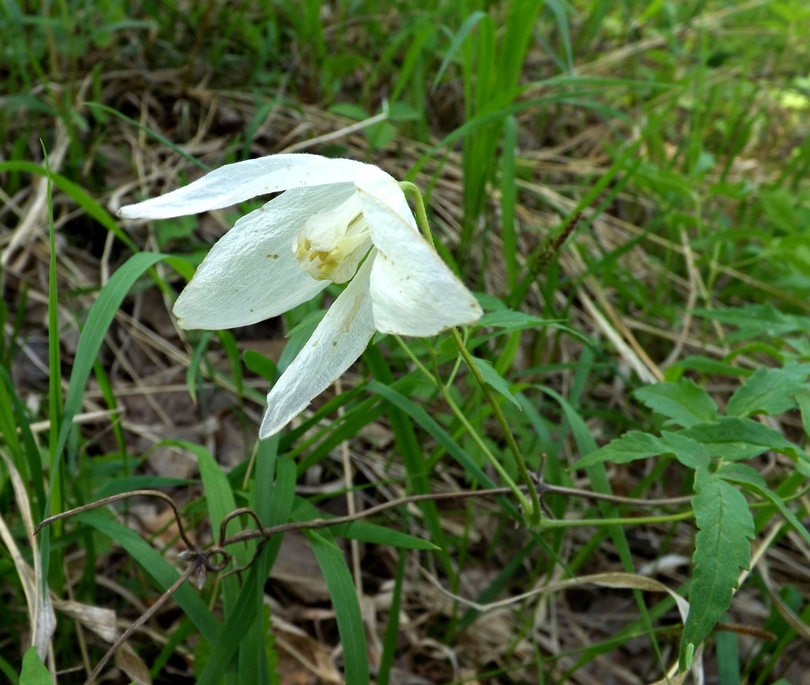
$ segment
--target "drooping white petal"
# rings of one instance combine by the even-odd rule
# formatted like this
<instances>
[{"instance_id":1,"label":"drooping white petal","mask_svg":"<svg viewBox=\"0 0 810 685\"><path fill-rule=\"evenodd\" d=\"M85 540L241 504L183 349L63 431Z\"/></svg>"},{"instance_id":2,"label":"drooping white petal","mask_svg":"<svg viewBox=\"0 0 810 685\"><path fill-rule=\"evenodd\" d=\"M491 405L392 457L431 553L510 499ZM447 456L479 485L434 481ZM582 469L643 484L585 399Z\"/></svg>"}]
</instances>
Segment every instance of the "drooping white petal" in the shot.
<instances>
[{"instance_id":1,"label":"drooping white petal","mask_svg":"<svg viewBox=\"0 0 810 685\"><path fill-rule=\"evenodd\" d=\"M410 212L405 216L393 210L391 206L372 193L373 189L356 183L365 218L368 222L373 243L379 252L374 260L370 282L375 325L380 332L417 336L431 336L453 326L474 323L483 313L473 295L456 277L412 225L413 218Z\"/></svg>"},{"instance_id":2,"label":"drooping white petal","mask_svg":"<svg viewBox=\"0 0 810 685\"><path fill-rule=\"evenodd\" d=\"M287 423L308 406L312 399L326 389L361 355L375 331L369 289L369 279L374 253L372 253L349 284L332 305L304 347L282 375L268 395L268 406L259 433L259 438L266 438L280 431Z\"/></svg>"},{"instance_id":3,"label":"drooping white petal","mask_svg":"<svg viewBox=\"0 0 810 685\"><path fill-rule=\"evenodd\" d=\"M190 329L222 329L251 324L280 314L297 305L310 299L328 285L329 281L316 281L300 268L294 254L294 242L296 234L310 214L338 206L354 193L354 186L348 182L325 186L293 189L272 200L259 209L239 219L233 228L217 242L200 265L194 277L175 303L174 312L181 326Z\"/></svg>"},{"instance_id":4,"label":"drooping white petal","mask_svg":"<svg viewBox=\"0 0 810 685\"><path fill-rule=\"evenodd\" d=\"M332 159L310 154L280 154L226 165L215 170L188 185L161 196L121 208L118 213L121 217L131 219L160 219L198 213L230 206L259 195L300 187L314 186L352 180L359 171L368 165L349 159Z\"/></svg>"},{"instance_id":5,"label":"drooping white petal","mask_svg":"<svg viewBox=\"0 0 810 685\"><path fill-rule=\"evenodd\" d=\"M373 196L387 205L407 223L418 234L418 228L414 217L399 183L391 176L374 165L365 165L356 174L354 180L358 190L362 188L365 193Z\"/></svg>"}]
</instances>

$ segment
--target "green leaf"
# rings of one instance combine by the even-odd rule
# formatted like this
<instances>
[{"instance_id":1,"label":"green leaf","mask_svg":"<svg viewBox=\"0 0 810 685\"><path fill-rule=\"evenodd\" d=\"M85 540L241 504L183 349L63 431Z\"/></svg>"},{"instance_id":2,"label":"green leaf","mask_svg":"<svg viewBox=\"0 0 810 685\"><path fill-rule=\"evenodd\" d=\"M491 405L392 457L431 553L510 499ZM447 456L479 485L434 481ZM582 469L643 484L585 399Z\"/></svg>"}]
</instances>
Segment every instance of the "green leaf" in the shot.
<instances>
[{"instance_id":1,"label":"green leaf","mask_svg":"<svg viewBox=\"0 0 810 685\"><path fill-rule=\"evenodd\" d=\"M760 199L765 215L770 222L786 233L790 234L802 231L803 225L795 210L796 196L785 188L779 188L772 190L762 191Z\"/></svg>"},{"instance_id":2,"label":"green leaf","mask_svg":"<svg viewBox=\"0 0 810 685\"><path fill-rule=\"evenodd\" d=\"M23 658L22 669L20 677L20 685L54 685L50 673L42 662L37 654L35 646L31 646L26 652Z\"/></svg>"},{"instance_id":3,"label":"green leaf","mask_svg":"<svg viewBox=\"0 0 810 685\"><path fill-rule=\"evenodd\" d=\"M696 470L700 468L708 468L711 461L711 456L705 446L694 440L685 436L680 432L676 432L662 431L662 438L667 447L667 452L673 454L681 463L690 468Z\"/></svg>"},{"instance_id":4,"label":"green leaf","mask_svg":"<svg viewBox=\"0 0 810 685\"><path fill-rule=\"evenodd\" d=\"M572 465L569 469L576 469L587 468L595 464L611 461L615 463L626 463L641 459L657 456L668 451L668 447L662 439L650 434L637 431L629 431L601 448L589 454Z\"/></svg>"},{"instance_id":5,"label":"green leaf","mask_svg":"<svg viewBox=\"0 0 810 685\"><path fill-rule=\"evenodd\" d=\"M154 222L155 236L160 250L164 249L165 245L171 240L188 237L195 231L199 223L199 218L195 215L183 216L166 220L159 220Z\"/></svg>"},{"instance_id":6,"label":"green leaf","mask_svg":"<svg viewBox=\"0 0 810 685\"><path fill-rule=\"evenodd\" d=\"M177 440L168 440L157 444L169 446L175 446L188 451L195 455L198 465L205 492L207 508L210 515L211 524L214 535L218 536L221 522L229 514L237 508L233 492L229 481L221 466L214 458L208 449L200 445L187 441ZM228 551L235 556L238 565L242 566L249 561L244 545L239 544L231 547ZM232 534L239 531L239 519L231 522L227 532Z\"/></svg>"},{"instance_id":7,"label":"green leaf","mask_svg":"<svg viewBox=\"0 0 810 685\"><path fill-rule=\"evenodd\" d=\"M714 475L727 481L750 485L759 488L766 488L767 484L761 474L755 469L745 464L739 463L725 463L717 470Z\"/></svg>"},{"instance_id":8,"label":"green leaf","mask_svg":"<svg viewBox=\"0 0 810 685\"><path fill-rule=\"evenodd\" d=\"M702 423L707 423L715 421L717 417L717 407L715 403L705 390L688 379L682 379L677 382L661 383L640 388L633 393L637 399L655 411L668 418L671 422L686 428Z\"/></svg>"},{"instance_id":9,"label":"green leaf","mask_svg":"<svg viewBox=\"0 0 810 685\"><path fill-rule=\"evenodd\" d=\"M249 349L243 353L242 358L245 365L250 371L264 378L272 383L277 376L277 368L275 363L265 356L253 350Z\"/></svg>"},{"instance_id":10,"label":"green leaf","mask_svg":"<svg viewBox=\"0 0 810 685\"><path fill-rule=\"evenodd\" d=\"M203 331L197 344L194 348L190 362L186 370L186 382L191 399L194 404L198 403L196 389L200 366L207 350L209 341L213 335L213 331Z\"/></svg>"},{"instance_id":11,"label":"green leaf","mask_svg":"<svg viewBox=\"0 0 810 685\"><path fill-rule=\"evenodd\" d=\"M219 685L223 678L244 636L254 623L262 604L260 600L266 578L279 552L283 535L275 535L264 546L257 559L251 566L243 589L220 634L220 640L213 644L213 649L201 675L198 679L198 685ZM294 465L289 459L278 459L277 464L276 483L270 495L270 513L264 525L271 526L287 522L293 503L296 470Z\"/></svg>"},{"instance_id":12,"label":"green leaf","mask_svg":"<svg viewBox=\"0 0 810 685\"><path fill-rule=\"evenodd\" d=\"M329 531L305 531L325 579L335 612L342 646L345 668L345 681L347 685L368 685L370 679L364 626L356 590L344 556Z\"/></svg>"},{"instance_id":13,"label":"green leaf","mask_svg":"<svg viewBox=\"0 0 810 685\"><path fill-rule=\"evenodd\" d=\"M518 311L507 309L487 313L476 322L475 327L491 327L504 329L508 331L521 330L533 328L541 328L551 324L561 323L561 320L549 319L545 319Z\"/></svg>"},{"instance_id":14,"label":"green leaf","mask_svg":"<svg viewBox=\"0 0 810 685\"><path fill-rule=\"evenodd\" d=\"M689 593L690 609L681 639L681 668L685 666L685 655L690 644L696 647L704 640L731 604L733 591L736 587L740 568L748 569L750 561L750 540L755 537L754 522L745 497L736 489L718 477L710 476L705 470L697 473L695 484L697 493L692 501L699 530L696 539L696 547L693 559L695 567Z\"/></svg>"},{"instance_id":15,"label":"green leaf","mask_svg":"<svg viewBox=\"0 0 810 685\"><path fill-rule=\"evenodd\" d=\"M795 396L810 373L810 365L803 365L792 361L781 369L767 369L761 366L730 398L727 408L727 415L742 417L757 413L772 415L781 414L795 407Z\"/></svg>"},{"instance_id":16,"label":"green leaf","mask_svg":"<svg viewBox=\"0 0 810 685\"><path fill-rule=\"evenodd\" d=\"M368 389L380 395L386 400L406 413L408 417L434 438L465 470L481 487L492 488L496 485L476 463L474 459L427 413L423 407L406 398L403 394L387 385L375 381L368 384ZM508 512L520 519L516 509L509 507ZM504 503L509 501L501 498Z\"/></svg>"},{"instance_id":17,"label":"green leaf","mask_svg":"<svg viewBox=\"0 0 810 685\"><path fill-rule=\"evenodd\" d=\"M801 414L802 424L806 436L810 436L810 388L804 387L797 391L795 397Z\"/></svg>"},{"instance_id":18,"label":"green leaf","mask_svg":"<svg viewBox=\"0 0 810 685\"><path fill-rule=\"evenodd\" d=\"M733 365L729 363L703 356L694 355L686 357L669 367L666 372L666 376L669 377L671 372L690 370L705 374L710 374L723 375L735 377L747 377L752 374L750 371Z\"/></svg>"},{"instance_id":19,"label":"green leaf","mask_svg":"<svg viewBox=\"0 0 810 685\"><path fill-rule=\"evenodd\" d=\"M179 487L185 487L196 481L181 478L158 476L142 475L134 476L118 477L105 480L94 494L95 499L98 500L114 495L139 489L149 489Z\"/></svg>"},{"instance_id":20,"label":"green leaf","mask_svg":"<svg viewBox=\"0 0 810 685\"><path fill-rule=\"evenodd\" d=\"M735 463L733 464L725 464L718 470L716 475L724 480L738 483L770 502L806 541L810 545L810 533L791 510L787 506L782 498L767 487L767 483L758 471L744 464Z\"/></svg>"},{"instance_id":21,"label":"green leaf","mask_svg":"<svg viewBox=\"0 0 810 685\"><path fill-rule=\"evenodd\" d=\"M698 309L694 311L695 315L736 326L739 330L726 338L730 342L753 339L759 336L780 337L790 333L800 332L806 334L810 333L810 319L805 316L792 315L784 314L770 304L750 305L737 308L719 309Z\"/></svg>"},{"instance_id":22,"label":"green leaf","mask_svg":"<svg viewBox=\"0 0 810 685\"><path fill-rule=\"evenodd\" d=\"M435 89L439 84L444 73L453 58L461 47L464 41L473 29L475 25L487 16L485 13L479 10L473 13L467 18L454 37L448 49L431 86L431 90Z\"/></svg>"},{"instance_id":23,"label":"green leaf","mask_svg":"<svg viewBox=\"0 0 810 685\"><path fill-rule=\"evenodd\" d=\"M510 390L508 382L500 376L490 362L476 357L472 357L474 362L487 384L514 404L522 411L522 407Z\"/></svg>"},{"instance_id":24,"label":"green leaf","mask_svg":"<svg viewBox=\"0 0 810 685\"><path fill-rule=\"evenodd\" d=\"M680 432L680 435L691 438L704 445L712 458L720 458L731 461L737 461L756 457L770 449L800 459L802 455L797 447L785 439L779 432L751 419L732 417L723 417L717 422L698 425ZM803 459L807 459L805 454Z\"/></svg>"},{"instance_id":25,"label":"green leaf","mask_svg":"<svg viewBox=\"0 0 810 685\"><path fill-rule=\"evenodd\" d=\"M134 255L123 265L119 267L102 289L91 309L79 340L74 358L74 363L64 405L63 423L60 428L59 439L56 449L56 458L58 459L67 440L75 415L81 411L84 394L89 376L105 335L121 303L137 279L149 268L160 261L166 259L166 255L142 252Z\"/></svg>"},{"instance_id":26,"label":"green leaf","mask_svg":"<svg viewBox=\"0 0 810 685\"><path fill-rule=\"evenodd\" d=\"M685 436L681 433L664 432L660 438L648 433L630 431L574 464L571 469L587 468L595 464L610 461L617 463L624 463L671 453L682 463L690 468L708 467L711 458L705 447L698 442Z\"/></svg>"}]
</instances>

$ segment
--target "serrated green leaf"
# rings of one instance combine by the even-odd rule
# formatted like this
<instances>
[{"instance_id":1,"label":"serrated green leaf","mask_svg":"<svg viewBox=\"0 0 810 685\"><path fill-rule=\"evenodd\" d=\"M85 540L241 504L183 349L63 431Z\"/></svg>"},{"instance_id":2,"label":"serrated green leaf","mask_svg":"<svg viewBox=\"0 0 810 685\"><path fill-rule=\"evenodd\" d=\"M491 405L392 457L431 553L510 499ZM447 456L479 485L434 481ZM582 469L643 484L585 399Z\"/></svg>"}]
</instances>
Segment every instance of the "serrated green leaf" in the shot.
<instances>
[{"instance_id":1,"label":"serrated green leaf","mask_svg":"<svg viewBox=\"0 0 810 685\"><path fill-rule=\"evenodd\" d=\"M767 483L758 471L744 464L725 464L718 470L716 475L726 481L737 482L771 503L805 540L810 545L810 533L791 510L787 506L781 497L767 487Z\"/></svg>"},{"instance_id":2,"label":"serrated green leaf","mask_svg":"<svg viewBox=\"0 0 810 685\"><path fill-rule=\"evenodd\" d=\"M792 361L781 369L767 369L761 366L730 398L727 408L727 415L743 417L758 413L774 415L783 413L795 407L795 396L810 372L810 365L803 365Z\"/></svg>"},{"instance_id":3,"label":"serrated green leaf","mask_svg":"<svg viewBox=\"0 0 810 685\"><path fill-rule=\"evenodd\" d=\"M750 561L750 540L755 537L753 518L745 497L736 489L721 479L698 471L695 484L697 493L692 502L699 531L696 538L696 547L693 559L695 567L689 593L690 609L681 639L681 666L684 667L687 649L690 644L696 647L704 640L730 605L740 568L748 569Z\"/></svg>"},{"instance_id":4,"label":"serrated green leaf","mask_svg":"<svg viewBox=\"0 0 810 685\"><path fill-rule=\"evenodd\" d=\"M683 436L691 438L705 446L712 457L732 461L736 461L755 457L769 450L773 450L793 456L797 456L798 448L783 437L779 432L751 419L732 417L723 417L717 422L698 425L680 432Z\"/></svg>"},{"instance_id":5,"label":"serrated green leaf","mask_svg":"<svg viewBox=\"0 0 810 685\"><path fill-rule=\"evenodd\" d=\"M749 484L764 488L767 487L767 483L757 470L747 465L739 463L725 463L715 473L716 476L727 481Z\"/></svg>"},{"instance_id":6,"label":"serrated green leaf","mask_svg":"<svg viewBox=\"0 0 810 685\"><path fill-rule=\"evenodd\" d=\"M653 410L666 417L672 422L685 428L702 423L714 422L717 417L717 407L715 403L705 390L697 385L690 379L682 379L677 382L661 383L642 387L635 391L635 397Z\"/></svg>"},{"instance_id":7,"label":"serrated green leaf","mask_svg":"<svg viewBox=\"0 0 810 685\"><path fill-rule=\"evenodd\" d=\"M690 468L696 470L700 468L708 468L711 461L711 456L705 446L694 440L685 436L681 433L662 431L662 439L667 447L667 452L673 454L681 463Z\"/></svg>"},{"instance_id":8,"label":"serrated green leaf","mask_svg":"<svg viewBox=\"0 0 810 685\"><path fill-rule=\"evenodd\" d=\"M680 433L664 432L660 438L648 433L630 431L574 464L572 469L587 468L595 464L610 461L617 463L624 463L671 453L683 464L694 469L701 467L705 468L709 465L711 457L704 446Z\"/></svg>"},{"instance_id":9,"label":"serrated green leaf","mask_svg":"<svg viewBox=\"0 0 810 685\"><path fill-rule=\"evenodd\" d=\"M23 658L22 668L20 676L20 685L54 685L50 673L44 665L37 654L35 646L31 646L26 652Z\"/></svg>"},{"instance_id":10,"label":"serrated green leaf","mask_svg":"<svg viewBox=\"0 0 810 685\"><path fill-rule=\"evenodd\" d=\"M572 465L571 469L587 468L595 464L611 461L615 463L624 463L660 455L668 451L667 445L662 439L650 434L637 431L629 431L601 448L589 454Z\"/></svg>"},{"instance_id":11,"label":"serrated green leaf","mask_svg":"<svg viewBox=\"0 0 810 685\"><path fill-rule=\"evenodd\" d=\"M473 361L483 377L486 383L510 401L522 411L522 407L510 390L508 382L500 376L490 362L476 357L473 357Z\"/></svg>"}]
</instances>

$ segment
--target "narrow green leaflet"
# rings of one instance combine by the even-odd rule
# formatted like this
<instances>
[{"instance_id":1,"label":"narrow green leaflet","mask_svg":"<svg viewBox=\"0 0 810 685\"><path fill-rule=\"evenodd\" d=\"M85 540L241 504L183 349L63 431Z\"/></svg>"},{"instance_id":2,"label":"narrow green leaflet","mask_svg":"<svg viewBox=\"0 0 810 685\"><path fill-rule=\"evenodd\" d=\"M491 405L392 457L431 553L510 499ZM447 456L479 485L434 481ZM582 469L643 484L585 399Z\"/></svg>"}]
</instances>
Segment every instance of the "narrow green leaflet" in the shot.
<instances>
[{"instance_id":1,"label":"narrow green leaflet","mask_svg":"<svg viewBox=\"0 0 810 685\"><path fill-rule=\"evenodd\" d=\"M634 392L635 397L653 410L666 417L673 423L686 428L699 424L712 422L717 419L717 407L715 403L705 390L688 379L682 379L676 382L661 383L640 388Z\"/></svg>"},{"instance_id":2,"label":"narrow green leaflet","mask_svg":"<svg viewBox=\"0 0 810 685\"><path fill-rule=\"evenodd\" d=\"M740 568L748 568L750 560L750 540L755 537L754 522L745 497L736 489L718 477L709 475L707 471L702 470L697 473L695 486L697 492L692 502L699 531L696 538L696 547L693 560L696 564L690 589L690 610L682 636L680 653L681 669L685 667L685 656L691 644L696 648L705 639L731 603Z\"/></svg>"},{"instance_id":3,"label":"narrow green leaflet","mask_svg":"<svg viewBox=\"0 0 810 685\"><path fill-rule=\"evenodd\" d=\"M487 384L514 404L522 411L522 407L510 390L508 382L500 376L490 362L476 357L472 357L474 362Z\"/></svg>"},{"instance_id":4,"label":"narrow green leaflet","mask_svg":"<svg viewBox=\"0 0 810 685\"><path fill-rule=\"evenodd\" d=\"M667 448L663 440L651 434L635 431L629 431L601 448L589 454L572 465L572 469L587 468L596 464L611 461L615 463L626 463L637 460L657 456L666 452Z\"/></svg>"},{"instance_id":5,"label":"narrow green leaflet","mask_svg":"<svg viewBox=\"0 0 810 685\"><path fill-rule=\"evenodd\" d=\"M723 417L717 422L698 425L682 431L681 435L692 438L706 447L713 458L735 461L753 458L769 450L773 450L797 458L802 458L797 447L785 439L779 432L751 419L732 417Z\"/></svg>"},{"instance_id":6,"label":"narrow green leaflet","mask_svg":"<svg viewBox=\"0 0 810 685\"><path fill-rule=\"evenodd\" d=\"M760 413L770 415L781 414L795 407L795 396L810 372L810 365L791 362L781 369L760 367L730 398L727 408L727 415L743 417Z\"/></svg>"},{"instance_id":7,"label":"narrow green leaflet","mask_svg":"<svg viewBox=\"0 0 810 685\"><path fill-rule=\"evenodd\" d=\"M810 533L791 510L787 506L784 501L779 495L768 488L766 482L759 472L747 465L738 463L725 464L717 471L716 475L724 480L738 483L771 503L805 540L810 545Z\"/></svg>"},{"instance_id":8,"label":"narrow green leaflet","mask_svg":"<svg viewBox=\"0 0 810 685\"><path fill-rule=\"evenodd\" d=\"M660 438L648 433L630 431L575 463L571 468L587 468L595 464L610 461L617 463L624 463L671 453L682 463L690 468L707 467L710 460L710 455L704 446L680 433L664 432Z\"/></svg>"}]
</instances>

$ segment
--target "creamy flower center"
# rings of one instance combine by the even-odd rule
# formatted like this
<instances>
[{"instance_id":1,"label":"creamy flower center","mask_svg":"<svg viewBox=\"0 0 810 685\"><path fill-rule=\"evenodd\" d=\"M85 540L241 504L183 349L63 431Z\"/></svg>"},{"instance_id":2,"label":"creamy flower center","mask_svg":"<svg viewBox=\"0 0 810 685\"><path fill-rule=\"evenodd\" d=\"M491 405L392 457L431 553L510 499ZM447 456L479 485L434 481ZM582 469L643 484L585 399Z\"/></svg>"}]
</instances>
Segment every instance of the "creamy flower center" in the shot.
<instances>
[{"instance_id":1,"label":"creamy flower center","mask_svg":"<svg viewBox=\"0 0 810 685\"><path fill-rule=\"evenodd\" d=\"M293 246L296 258L301 268L308 273L316 280L329 280L336 283L343 283L351 280L363 258L371 246L370 232L361 208L359 200L355 194L336 208L327 211L314 214L308 218L299 232Z\"/></svg>"}]
</instances>

